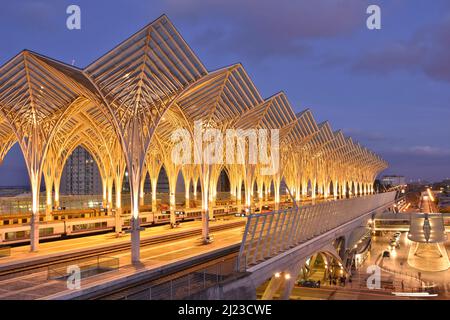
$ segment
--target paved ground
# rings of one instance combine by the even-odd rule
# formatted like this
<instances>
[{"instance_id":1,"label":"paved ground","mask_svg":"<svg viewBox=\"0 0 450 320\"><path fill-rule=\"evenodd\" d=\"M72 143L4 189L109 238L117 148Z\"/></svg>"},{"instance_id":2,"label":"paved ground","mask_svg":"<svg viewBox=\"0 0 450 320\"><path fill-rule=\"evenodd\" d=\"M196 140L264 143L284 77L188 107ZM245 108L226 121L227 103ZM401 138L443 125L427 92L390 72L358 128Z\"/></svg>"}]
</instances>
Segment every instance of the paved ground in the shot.
<instances>
[{"instance_id":1,"label":"paved ground","mask_svg":"<svg viewBox=\"0 0 450 320\"><path fill-rule=\"evenodd\" d=\"M384 266L389 269L403 274L412 275L419 278L419 271L420 273L420 277L427 285L436 284L439 289L439 294L441 298L450 299L450 269L438 272L427 272L416 269L410 266L407 261L410 247L412 243L407 238L405 232L400 239L400 249L397 249L391 252L391 258L384 258L381 266ZM377 239L375 243L378 247L387 249L388 245L388 241L385 239ZM411 277L404 276L396 274L396 278L404 279L404 283L412 282ZM445 246L447 253L450 249L450 243L448 240Z\"/></svg>"},{"instance_id":2,"label":"paved ground","mask_svg":"<svg viewBox=\"0 0 450 320\"><path fill-rule=\"evenodd\" d=\"M321 284L321 288L307 288L295 286L291 296L291 300L376 300L381 299L383 300L414 299L394 296L393 292L416 292L420 290L422 282L417 279L419 271L409 266L407 262L407 257L411 243L407 238L405 233L402 234L400 241L400 248L391 252L391 258L387 258L381 259L381 253L388 249L389 241L394 232L383 236L373 237L371 253L361 267L352 275L352 283L347 282L345 287L337 285L330 285L322 280ZM442 272L421 272L421 279L427 284L433 283L437 285L438 297L424 299L450 299L450 270ZM376 265L381 265L381 288L370 290L367 286L367 279L371 274L367 272L367 268ZM260 297L264 291L266 284L260 287L257 292ZM323 277L318 273L317 278L313 275L309 278L318 280ZM450 242L446 242L446 247L449 251ZM394 272L387 271L387 269L394 271Z\"/></svg>"},{"instance_id":3,"label":"paved ground","mask_svg":"<svg viewBox=\"0 0 450 320\"><path fill-rule=\"evenodd\" d=\"M215 240L212 244L202 246L198 236L147 246L141 248L141 264L137 266L130 265L131 259L129 251L110 256L119 259L120 267L119 271L111 271L84 279L81 284L82 289L125 277L147 270L154 270L210 252L239 243L242 239L243 226L223 231L212 233ZM49 297L56 294L70 293L65 280L47 280L47 271L44 271L7 280L0 281L0 299L33 299ZM123 241L130 241L128 235L118 239L111 234L101 235L60 241L42 244L38 253L32 255L41 256L96 246L100 243L117 243ZM148 229L141 234L143 238L149 236L166 232L179 232L188 228L198 227L199 223L194 222L185 224L174 230L169 230L167 226L162 226ZM0 260L1 264L31 257L27 247L13 248L12 257ZM213 225L227 223L218 221L212 223Z\"/></svg>"}]
</instances>

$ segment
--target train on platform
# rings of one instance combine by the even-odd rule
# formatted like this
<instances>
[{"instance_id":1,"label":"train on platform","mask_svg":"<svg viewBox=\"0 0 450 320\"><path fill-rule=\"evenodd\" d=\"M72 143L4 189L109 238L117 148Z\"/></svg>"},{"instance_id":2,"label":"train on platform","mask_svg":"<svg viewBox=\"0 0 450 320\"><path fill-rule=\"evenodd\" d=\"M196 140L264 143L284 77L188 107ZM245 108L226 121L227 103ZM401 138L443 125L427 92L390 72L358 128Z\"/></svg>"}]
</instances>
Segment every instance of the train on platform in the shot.
<instances>
[{"instance_id":1,"label":"train on platform","mask_svg":"<svg viewBox=\"0 0 450 320\"><path fill-rule=\"evenodd\" d=\"M60 210L52 212L50 221L41 213L39 219L39 239L46 240L96 234L115 231L116 220L114 214L108 214L104 209L87 209L85 210ZM30 235L30 226L31 216L22 214L10 214L0 216L0 246L9 245L16 245L29 243ZM151 212L151 208L140 208L140 226L147 227L170 223L170 211L163 209L156 213ZM175 213L177 223L188 221L200 220L202 216L201 210L197 208L176 210ZM213 209L214 218L222 218L228 216L235 215L238 210L236 206L218 206ZM122 230L130 229L130 209L124 208L121 215L122 223Z\"/></svg>"}]
</instances>

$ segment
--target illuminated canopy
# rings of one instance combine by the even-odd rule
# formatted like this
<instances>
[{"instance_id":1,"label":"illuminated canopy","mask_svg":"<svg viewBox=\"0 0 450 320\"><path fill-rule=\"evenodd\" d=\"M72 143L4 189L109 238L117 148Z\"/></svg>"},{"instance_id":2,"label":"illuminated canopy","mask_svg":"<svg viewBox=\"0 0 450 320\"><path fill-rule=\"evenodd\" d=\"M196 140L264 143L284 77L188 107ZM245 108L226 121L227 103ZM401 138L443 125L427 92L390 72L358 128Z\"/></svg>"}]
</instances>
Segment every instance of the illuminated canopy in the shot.
<instances>
[{"instance_id":1,"label":"illuminated canopy","mask_svg":"<svg viewBox=\"0 0 450 320\"><path fill-rule=\"evenodd\" d=\"M259 195L263 187L270 188L271 182L275 187L275 200L279 200L280 181L284 179L297 198L305 194L308 183L324 197L353 188L357 194L371 194L373 181L378 173L387 167L387 163L377 155L332 128L328 122L316 124L310 109L296 114L283 92L264 100L241 64L236 64L209 73L167 17L163 15L85 68L79 69L30 51L23 51L0 68L0 163L16 141L20 145L29 174L33 193L33 217L37 213L41 177L44 176L47 192L47 206L52 204L52 188L58 201L60 179L65 162L73 150L80 145L90 152L97 163L103 183L104 197L110 202L112 186L120 193L124 172L128 167L134 230L138 230L138 201L143 192L143 182L148 172L153 185L162 165L168 174L171 194L175 187L176 178L181 170L187 183L201 181L204 198L210 194L213 199L220 171L225 169L230 179L231 193L239 199L243 182L248 195L256 182ZM206 168L199 165L176 165L170 162L171 133L182 126L192 132L195 120L202 120L205 126L222 129L280 129L280 171L273 176L260 176L256 170L251 170L245 165L223 164ZM32 219L32 247L36 248L38 235L36 229L37 221Z\"/></svg>"}]
</instances>

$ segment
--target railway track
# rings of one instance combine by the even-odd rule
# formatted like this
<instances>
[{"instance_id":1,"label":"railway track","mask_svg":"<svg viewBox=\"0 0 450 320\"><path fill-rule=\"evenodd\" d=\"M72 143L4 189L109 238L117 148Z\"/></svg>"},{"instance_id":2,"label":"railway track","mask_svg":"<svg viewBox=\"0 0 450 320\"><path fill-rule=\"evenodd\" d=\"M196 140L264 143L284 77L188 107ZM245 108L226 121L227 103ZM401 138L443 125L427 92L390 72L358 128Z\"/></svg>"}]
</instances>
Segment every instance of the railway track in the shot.
<instances>
[{"instance_id":1,"label":"railway track","mask_svg":"<svg viewBox=\"0 0 450 320\"><path fill-rule=\"evenodd\" d=\"M5 266L0 266L0 280L4 280L37 272L45 271L51 265L64 263L87 258L96 257L100 255L106 256L122 252L131 249L131 245L130 241L125 243L117 244L102 248L88 249L75 253L65 253L52 257L46 257L37 260L21 262ZM141 247L143 247L160 243L201 235L203 229L197 228L193 229L160 236L154 236L141 240ZM244 220L222 225L211 226L210 231L211 233L230 229L246 225Z\"/></svg>"},{"instance_id":2,"label":"railway track","mask_svg":"<svg viewBox=\"0 0 450 320\"><path fill-rule=\"evenodd\" d=\"M183 277L195 272L218 264L224 261L235 261L237 258L239 250L239 246L234 246L228 249L212 255L205 259L200 259L194 262L190 261L188 266L182 264L172 269L166 270L164 274L159 274L155 276L127 283L127 285L121 285L114 287L110 287L106 293L104 289L101 293L93 293L77 297L76 300L122 300L127 299L131 296L140 294L149 290L150 287L154 287Z\"/></svg>"}]
</instances>

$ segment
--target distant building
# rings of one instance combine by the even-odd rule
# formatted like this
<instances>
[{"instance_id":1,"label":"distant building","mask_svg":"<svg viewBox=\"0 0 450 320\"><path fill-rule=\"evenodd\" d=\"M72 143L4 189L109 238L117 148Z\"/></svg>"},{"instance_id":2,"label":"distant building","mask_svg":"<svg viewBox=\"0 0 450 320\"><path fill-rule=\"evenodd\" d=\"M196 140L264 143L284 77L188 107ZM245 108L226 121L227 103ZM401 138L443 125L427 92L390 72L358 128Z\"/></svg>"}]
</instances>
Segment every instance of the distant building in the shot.
<instances>
[{"instance_id":1,"label":"distant building","mask_svg":"<svg viewBox=\"0 0 450 320\"><path fill-rule=\"evenodd\" d=\"M97 165L95 161L88 151L81 147L77 147L69 157L64 168L62 175L60 188L61 194L80 195L85 195L102 194L102 184L100 174Z\"/></svg>"},{"instance_id":2,"label":"distant building","mask_svg":"<svg viewBox=\"0 0 450 320\"><path fill-rule=\"evenodd\" d=\"M221 173L219 176L217 187L217 191L220 192L229 192L230 190L230 182L227 174L223 169Z\"/></svg>"},{"instance_id":3,"label":"distant building","mask_svg":"<svg viewBox=\"0 0 450 320\"><path fill-rule=\"evenodd\" d=\"M381 184L385 186L397 186L406 185L406 180L404 176L392 175L383 176L381 180Z\"/></svg>"},{"instance_id":4,"label":"distant building","mask_svg":"<svg viewBox=\"0 0 450 320\"><path fill-rule=\"evenodd\" d=\"M0 186L0 197L8 196L16 196L24 194L29 194L30 192L30 188L28 187L17 186L9 187Z\"/></svg>"},{"instance_id":5,"label":"distant building","mask_svg":"<svg viewBox=\"0 0 450 320\"><path fill-rule=\"evenodd\" d=\"M88 151L81 147L77 147L68 158L62 174L60 189L61 194L70 195L98 195L102 194L102 183L97 164ZM163 166L158 177L157 192L160 193L169 193L169 188L168 178ZM122 192L127 193L129 192L129 183L128 172L125 172L122 188ZM145 192L149 193L151 189L150 180L147 174L144 188ZM181 186L177 183L177 191Z\"/></svg>"}]
</instances>

